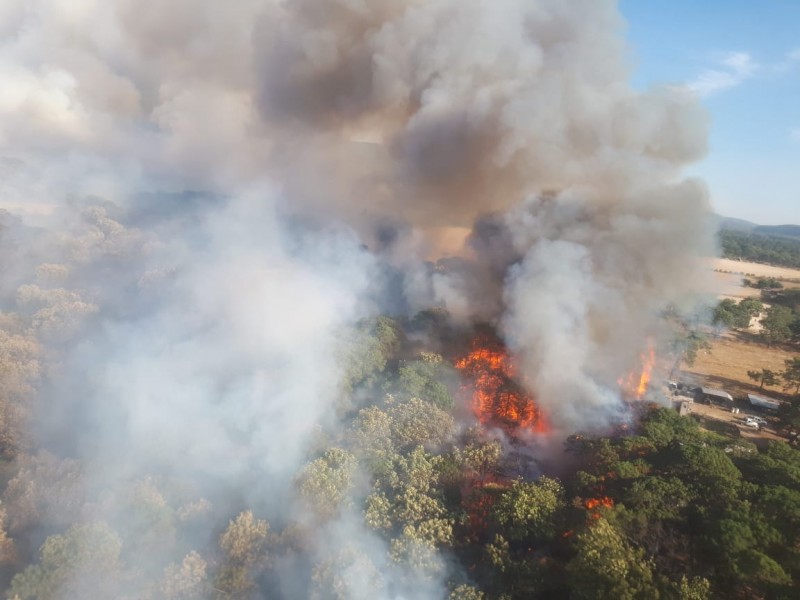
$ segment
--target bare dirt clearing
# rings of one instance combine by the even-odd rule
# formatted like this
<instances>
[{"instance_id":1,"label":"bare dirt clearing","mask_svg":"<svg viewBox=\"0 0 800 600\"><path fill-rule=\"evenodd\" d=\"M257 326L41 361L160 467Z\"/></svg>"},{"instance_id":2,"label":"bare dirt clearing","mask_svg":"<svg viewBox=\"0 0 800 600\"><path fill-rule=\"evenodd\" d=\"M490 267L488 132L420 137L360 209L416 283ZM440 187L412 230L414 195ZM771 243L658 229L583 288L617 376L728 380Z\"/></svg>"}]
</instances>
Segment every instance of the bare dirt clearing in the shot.
<instances>
[{"instance_id":1,"label":"bare dirt clearing","mask_svg":"<svg viewBox=\"0 0 800 600\"><path fill-rule=\"evenodd\" d=\"M760 446L766 444L767 441L785 441L785 439L776 432L772 423L759 430L747 426L744 422L745 413L733 414L728 410L718 407L694 403L691 407L691 413L697 417L704 428L710 430L740 438Z\"/></svg>"}]
</instances>

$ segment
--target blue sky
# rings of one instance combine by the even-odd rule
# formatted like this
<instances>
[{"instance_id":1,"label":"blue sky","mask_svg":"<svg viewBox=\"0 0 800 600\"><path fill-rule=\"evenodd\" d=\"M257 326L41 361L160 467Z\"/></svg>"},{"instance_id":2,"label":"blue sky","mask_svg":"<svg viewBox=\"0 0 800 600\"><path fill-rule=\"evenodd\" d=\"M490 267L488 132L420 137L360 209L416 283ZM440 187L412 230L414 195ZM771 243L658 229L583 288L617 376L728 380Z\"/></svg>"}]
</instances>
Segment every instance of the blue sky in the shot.
<instances>
[{"instance_id":1,"label":"blue sky","mask_svg":"<svg viewBox=\"0 0 800 600\"><path fill-rule=\"evenodd\" d=\"M800 223L800 0L620 0L620 8L627 21L634 85L641 88L662 84L686 84L694 89L711 115L712 125L709 154L705 160L690 168L689 172L706 179L715 209L719 214L747 219L762 224Z\"/></svg>"}]
</instances>

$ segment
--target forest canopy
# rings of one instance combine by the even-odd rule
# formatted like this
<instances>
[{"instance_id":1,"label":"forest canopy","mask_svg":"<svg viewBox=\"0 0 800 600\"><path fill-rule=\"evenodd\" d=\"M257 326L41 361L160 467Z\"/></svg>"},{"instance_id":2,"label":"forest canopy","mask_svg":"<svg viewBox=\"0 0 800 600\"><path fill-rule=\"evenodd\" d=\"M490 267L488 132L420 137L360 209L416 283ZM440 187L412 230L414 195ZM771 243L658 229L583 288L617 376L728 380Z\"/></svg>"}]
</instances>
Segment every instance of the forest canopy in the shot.
<instances>
[{"instance_id":1,"label":"forest canopy","mask_svg":"<svg viewBox=\"0 0 800 600\"><path fill-rule=\"evenodd\" d=\"M88 490L82 463L42 452L31 454L8 445L0 531L0 554L9 597L21 600L76 596L158 598L256 598L273 593L281 569L292 568L306 598L342 600L353 597L356 572L358 589L380 597L391 585L428 586L453 599L606 598L790 598L797 588L800 558L800 451L778 441L763 448L702 429L696 420L654 405L638 404L633 425L600 434L575 434L549 451L556 461L544 462L508 451L508 443L523 451L529 438L500 436L485 427L459 428L456 419L464 398L456 380L451 357L421 349L416 340L421 322L380 318L364 321L342 338L341 359L346 367L338 410L346 428L322 431L293 480L303 512L286 522L271 522L246 505L233 511L198 494L175 478L155 475L118 481L113 489ZM353 546L319 554L317 532L345 518L355 518L387 547L388 563ZM44 532L37 543L29 546L32 531ZM386 568L403 574L387 580ZM19 352L16 360L29 361L29 352Z\"/></svg>"}]
</instances>

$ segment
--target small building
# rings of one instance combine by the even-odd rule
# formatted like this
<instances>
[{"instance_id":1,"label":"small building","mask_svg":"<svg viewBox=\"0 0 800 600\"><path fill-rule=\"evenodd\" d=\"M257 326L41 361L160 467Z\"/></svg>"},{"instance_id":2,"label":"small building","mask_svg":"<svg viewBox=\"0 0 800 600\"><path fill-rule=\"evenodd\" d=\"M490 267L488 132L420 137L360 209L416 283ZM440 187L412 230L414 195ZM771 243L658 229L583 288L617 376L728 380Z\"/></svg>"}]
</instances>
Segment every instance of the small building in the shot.
<instances>
[{"instance_id":1,"label":"small building","mask_svg":"<svg viewBox=\"0 0 800 600\"><path fill-rule=\"evenodd\" d=\"M719 404L728 407L732 407L734 402L733 397L728 393L722 390L710 388L702 387L699 393L700 398L710 403Z\"/></svg>"},{"instance_id":2,"label":"small building","mask_svg":"<svg viewBox=\"0 0 800 600\"><path fill-rule=\"evenodd\" d=\"M747 397L748 402L752 408L770 411L777 411L780 407L781 403L779 401L755 394L748 394Z\"/></svg>"}]
</instances>

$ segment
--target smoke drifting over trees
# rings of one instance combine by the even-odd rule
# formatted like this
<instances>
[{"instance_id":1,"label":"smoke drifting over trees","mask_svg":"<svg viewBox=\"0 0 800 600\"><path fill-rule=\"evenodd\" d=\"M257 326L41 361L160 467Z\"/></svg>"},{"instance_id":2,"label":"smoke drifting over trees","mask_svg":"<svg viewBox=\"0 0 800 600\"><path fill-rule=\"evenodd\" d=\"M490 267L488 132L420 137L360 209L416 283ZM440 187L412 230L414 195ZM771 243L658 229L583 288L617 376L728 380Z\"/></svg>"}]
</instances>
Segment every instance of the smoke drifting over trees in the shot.
<instances>
[{"instance_id":1,"label":"smoke drifting over trees","mask_svg":"<svg viewBox=\"0 0 800 600\"><path fill-rule=\"evenodd\" d=\"M0 6L0 200L2 204L0 313L0 451L13 467L3 497L7 531L21 543L20 556L39 560L13 587L23 597L80 597L92 591L176 597L251 594L267 585L283 598L443 598L451 581L445 555L454 528L431 482L443 459L434 453L461 434L442 385L455 375L424 361L404 363L387 399L373 397L388 360L397 360L400 332L376 325L365 348L346 346L364 339L356 325L385 312L405 318L429 309L444 309L455 326L485 321L497 326L520 363L522 379L558 429L568 430L606 423L624 411L615 381L635 363L647 335L658 334L657 313L693 286L687 258L710 249L703 185L681 177L681 168L706 152L706 117L690 97L674 89L632 90L623 24L614 1L346 0L244 0L229 6L205 0L105 1L10 0ZM72 563L54 565L64 548L74 548ZM217 543L216 555L193 551ZM348 371L347 356L365 360ZM273 558L266 548L291 549Z\"/></svg>"}]
</instances>

